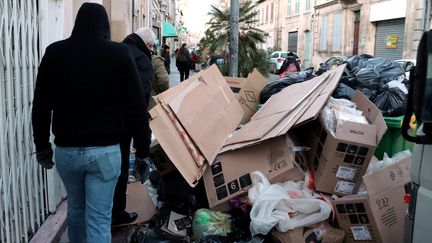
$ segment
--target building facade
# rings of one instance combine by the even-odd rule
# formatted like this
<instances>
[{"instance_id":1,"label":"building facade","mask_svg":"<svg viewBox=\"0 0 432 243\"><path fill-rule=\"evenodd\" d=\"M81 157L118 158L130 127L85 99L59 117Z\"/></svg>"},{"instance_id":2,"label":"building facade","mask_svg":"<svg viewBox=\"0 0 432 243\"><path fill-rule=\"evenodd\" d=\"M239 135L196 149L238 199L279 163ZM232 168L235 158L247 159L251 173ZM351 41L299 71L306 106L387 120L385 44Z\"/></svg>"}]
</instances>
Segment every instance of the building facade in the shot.
<instances>
[{"instance_id":1,"label":"building facade","mask_svg":"<svg viewBox=\"0 0 432 243\"><path fill-rule=\"evenodd\" d=\"M349 56L359 54L368 54L379 57L384 57L392 59L415 59L418 45L423 30L428 28L430 20L430 1L416 0L290 0L269 0L261 3L257 9L258 13L258 19L256 27L260 28L268 34L266 41L260 48L284 51L292 51L298 54L303 67L313 66L317 67L328 58L334 56Z\"/></svg>"}]
</instances>

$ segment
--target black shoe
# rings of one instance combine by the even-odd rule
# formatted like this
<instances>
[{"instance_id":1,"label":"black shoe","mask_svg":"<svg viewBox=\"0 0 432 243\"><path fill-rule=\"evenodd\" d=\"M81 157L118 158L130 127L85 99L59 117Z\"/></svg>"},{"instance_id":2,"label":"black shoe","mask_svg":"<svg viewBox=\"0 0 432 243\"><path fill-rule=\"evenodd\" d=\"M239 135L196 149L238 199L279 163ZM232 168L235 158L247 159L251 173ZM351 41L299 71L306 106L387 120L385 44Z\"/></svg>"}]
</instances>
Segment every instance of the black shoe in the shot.
<instances>
[{"instance_id":1,"label":"black shoe","mask_svg":"<svg viewBox=\"0 0 432 243\"><path fill-rule=\"evenodd\" d=\"M122 214L118 215L112 217L112 226L118 225L127 224L131 223L136 220L138 216L136 212L130 212L124 211Z\"/></svg>"}]
</instances>

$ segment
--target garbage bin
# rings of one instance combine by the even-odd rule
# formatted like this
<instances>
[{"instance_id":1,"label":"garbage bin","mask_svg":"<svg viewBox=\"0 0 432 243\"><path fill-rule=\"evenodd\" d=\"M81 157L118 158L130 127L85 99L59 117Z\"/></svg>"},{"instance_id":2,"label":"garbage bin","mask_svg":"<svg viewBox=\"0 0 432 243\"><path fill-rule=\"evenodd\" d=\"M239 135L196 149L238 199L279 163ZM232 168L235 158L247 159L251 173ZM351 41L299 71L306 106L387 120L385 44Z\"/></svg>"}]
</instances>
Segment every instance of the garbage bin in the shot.
<instances>
[{"instance_id":1,"label":"garbage bin","mask_svg":"<svg viewBox=\"0 0 432 243\"><path fill-rule=\"evenodd\" d=\"M376 149L374 155L380 160L383 158L384 152L391 157L398 152L408 149L412 151L413 147L413 143L408 141L404 139L401 133L401 129L402 123L404 116L398 117L383 117L386 123L388 128L387 132L385 133ZM411 120L411 127L415 127L414 120L415 122L414 116Z\"/></svg>"}]
</instances>

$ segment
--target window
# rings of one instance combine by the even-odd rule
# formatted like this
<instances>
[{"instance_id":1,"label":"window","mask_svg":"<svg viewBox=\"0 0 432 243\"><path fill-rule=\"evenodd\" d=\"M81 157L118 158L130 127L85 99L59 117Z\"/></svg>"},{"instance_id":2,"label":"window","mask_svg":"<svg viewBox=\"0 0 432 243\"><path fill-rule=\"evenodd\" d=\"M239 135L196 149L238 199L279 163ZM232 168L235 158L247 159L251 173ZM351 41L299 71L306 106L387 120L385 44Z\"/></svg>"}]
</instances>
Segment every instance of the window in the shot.
<instances>
[{"instance_id":1,"label":"window","mask_svg":"<svg viewBox=\"0 0 432 243\"><path fill-rule=\"evenodd\" d=\"M259 24L261 25L263 21L263 17L262 19L263 13L263 9L260 9L259 12Z\"/></svg>"},{"instance_id":2,"label":"window","mask_svg":"<svg viewBox=\"0 0 432 243\"><path fill-rule=\"evenodd\" d=\"M300 0L295 0L295 14L299 14L300 10Z\"/></svg>"},{"instance_id":3,"label":"window","mask_svg":"<svg viewBox=\"0 0 432 243\"><path fill-rule=\"evenodd\" d=\"M328 16L322 16L321 19L321 23L320 40L320 50L327 50L327 32Z\"/></svg>"},{"instance_id":4,"label":"window","mask_svg":"<svg viewBox=\"0 0 432 243\"><path fill-rule=\"evenodd\" d=\"M305 11L309 11L311 7L310 4L311 6L311 1L310 0L306 0L305 7Z\"/></svg>"},{"instance_id":5,"label":"window","mask_svg":"<svg viewBox=\"0 0 432 243\"><path fill-rule=\"evenodd\" d=\"M341 50L341 46L342 24L342 15L341 13L337 13L334 15L333 26L333 39L332 50L335 51L339 51Z\"/></svg>"},{"instance_id":6,"label":"window","mask_svg":"<svg viewBox=\"0 0 432 243\"><path fill-rule=\"evenodd\" d=\"M288 0L287 5L287 16L290 16L291 14L291 6L292 8L291 4L291 0Z\"/></svg>"},{"instance_id":7,"label":"window","mask_svg":"<svg viewBox=\"0 0 432 243\"><path fill-rule=\"evenodd\" d=\"M268 19L269 15L269 5L266 6L265 23L266 22L268 22L269 18Z\"/></svg>"},{"instance_id":8,"label":"window","mask_svg":"<svg viewBox=\"0 0 432 243\"><path fill-rule=\"evenodd\" d=\"M273 21L274 13L274 3L272 3L271 6L271 10L270 21Z\"/></svg>"}]
</instances>

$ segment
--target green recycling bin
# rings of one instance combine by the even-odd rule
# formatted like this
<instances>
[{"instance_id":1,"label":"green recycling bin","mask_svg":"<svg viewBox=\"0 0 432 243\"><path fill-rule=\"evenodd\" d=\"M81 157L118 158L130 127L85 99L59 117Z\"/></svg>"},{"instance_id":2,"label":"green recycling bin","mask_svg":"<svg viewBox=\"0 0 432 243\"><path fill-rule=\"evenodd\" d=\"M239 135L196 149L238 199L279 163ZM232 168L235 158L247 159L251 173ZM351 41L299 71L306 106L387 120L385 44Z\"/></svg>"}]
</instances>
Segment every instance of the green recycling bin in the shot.
<instances>
[{"instance_id":1,"label":"green recycling bin","mask_svg":"<svg viewBox=\"0 0 432 243\"><path fill-rule=\"evenodd\" d=\"M381 161L384 155L384 152L391 157L398 152L403 151L408 149L412 151L413 147L413 143L410 142L404 139L401 133L401 129L402 123L404 116L398 117L383 117L386 123L388 128L387 132L385 133L375 151L374 155ZM413 126L413 118L411 123Z\"/></svg>"}]
</instances>

